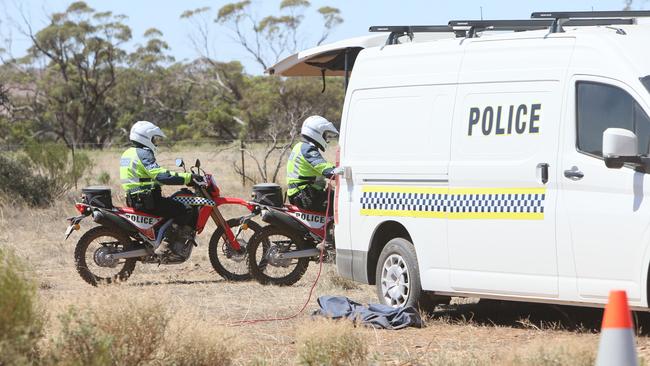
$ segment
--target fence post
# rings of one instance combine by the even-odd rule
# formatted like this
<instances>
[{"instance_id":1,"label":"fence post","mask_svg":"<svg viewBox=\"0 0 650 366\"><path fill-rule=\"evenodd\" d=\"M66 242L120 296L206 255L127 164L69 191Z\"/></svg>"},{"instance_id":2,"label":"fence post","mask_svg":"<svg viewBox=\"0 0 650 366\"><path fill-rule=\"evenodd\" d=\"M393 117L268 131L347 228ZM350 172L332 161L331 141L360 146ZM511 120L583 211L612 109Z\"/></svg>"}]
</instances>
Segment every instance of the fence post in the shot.
<instances>
[{"instance_id":1,"label":"fence post","mask_svg":"<svg viewBox=\"0 0 650 366\"><path fill-rule=\"evenodd\" d=\"M71 151L72 153L72 169L74 177L75 191L79 190L78 189L78 179L76 167L75 148L75 142L73 142Z\"/></svg>"},{"instance_id":2,"label":"fence post","mask_svg":"<svg viewBox=\"0 0 650 366\"><path fill-rule=\"evenodd\" d=\"M245 160L244 151L245 147L243 139L241 139L240 142L241 165L242 177L242 187L245 187L246 172L245 171Z\"/></svg>"}]
</instances>

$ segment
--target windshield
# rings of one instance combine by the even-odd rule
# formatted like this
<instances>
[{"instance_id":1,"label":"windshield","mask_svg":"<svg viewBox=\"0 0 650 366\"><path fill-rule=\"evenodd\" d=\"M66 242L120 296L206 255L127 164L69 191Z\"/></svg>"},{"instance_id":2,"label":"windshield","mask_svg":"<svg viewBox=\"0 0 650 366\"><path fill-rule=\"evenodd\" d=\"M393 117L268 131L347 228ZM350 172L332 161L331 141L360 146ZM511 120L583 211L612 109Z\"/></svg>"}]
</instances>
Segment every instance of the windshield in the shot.
<instances>
[{"instance_id":1,"label":"windshield","mask_svg":"<svg viewBox=\"0 0 650 366\"><path fill-rule=\"evenodd\" d=\"M642 78L641 77L641 81L648 91L650 92L650 75Z\"/></svg>"}]
</instances>

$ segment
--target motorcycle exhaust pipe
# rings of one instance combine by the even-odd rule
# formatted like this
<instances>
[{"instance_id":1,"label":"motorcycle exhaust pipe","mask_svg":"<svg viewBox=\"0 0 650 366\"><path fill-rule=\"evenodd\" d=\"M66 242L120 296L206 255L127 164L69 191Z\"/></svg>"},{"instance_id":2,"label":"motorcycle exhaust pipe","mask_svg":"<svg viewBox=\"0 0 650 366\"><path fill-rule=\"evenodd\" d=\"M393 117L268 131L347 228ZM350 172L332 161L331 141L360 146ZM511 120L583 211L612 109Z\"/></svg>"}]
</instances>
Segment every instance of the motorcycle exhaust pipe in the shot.
<instances>
[{"instance_id":1,"label":"motorcycle exhaust pipe","mask_svg":"<svg viewBox=\"0 0 650 366\"><path fill-rule=\"evenodd\" d=\"M111 260L116 259L124 259L141 257L151 254L145 249L137 249L139 250L135 250L118 253L108 255L107 257Z\"/></svg>"},{"instance_id":2,"label":"motorcycle exhaust pipe","mask_svg":"<svg viewBox=\"0 0 650 366\"><path fill-rule=\"evenodd\" d=\"M310 257L315 257L320 256L320 250L313 248L309 249L308 249L283 253L278 254L278 259L294 259Z\"/></svg>"}]
</instances>

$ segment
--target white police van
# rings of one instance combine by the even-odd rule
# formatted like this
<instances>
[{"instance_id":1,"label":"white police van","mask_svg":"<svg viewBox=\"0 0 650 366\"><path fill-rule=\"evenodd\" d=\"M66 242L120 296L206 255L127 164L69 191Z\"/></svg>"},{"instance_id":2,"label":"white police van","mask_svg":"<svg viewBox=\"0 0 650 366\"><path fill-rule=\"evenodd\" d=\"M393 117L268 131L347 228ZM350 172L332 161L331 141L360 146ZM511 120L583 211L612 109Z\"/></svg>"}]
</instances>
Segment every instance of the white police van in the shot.
<instances>
[{"instance_id":1,"label":"white police van","mask_svg":"<svg viewBox=\"0 0 650 366\"><path fill-rule=\"evenodd\" d=\"M351 72L341 122L340 165L346 169L338 184L336 226L337 264L340 275L377 286L378 297L384 303L397 306L461 296L597 306L604 304L611 289L626 289L632 307L648 309L650 248L650 144L650 26L642 23L650 12L533 13L533 19L518 21L452 21L446 26L400 27L374 27L370 30L391 32L320 47L293 55L274 66L269 72L287 76L314 75L347 75ZM418 42L420 32L429 34L427 41Z\"/></svg>"}]
</instances>

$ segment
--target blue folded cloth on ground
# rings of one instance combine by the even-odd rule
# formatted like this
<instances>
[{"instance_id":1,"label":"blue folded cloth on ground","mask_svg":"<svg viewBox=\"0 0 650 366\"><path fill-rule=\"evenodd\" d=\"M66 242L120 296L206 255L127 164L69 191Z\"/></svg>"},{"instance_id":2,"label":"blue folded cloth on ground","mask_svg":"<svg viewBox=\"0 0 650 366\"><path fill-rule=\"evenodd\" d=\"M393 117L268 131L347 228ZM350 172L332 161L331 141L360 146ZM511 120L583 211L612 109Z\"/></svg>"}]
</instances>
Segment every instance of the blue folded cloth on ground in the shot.
<instances>
[{"instance_id":1,"label":"blue folded cloth on ground","mask_svg":"<svg viewBox=\"0 0 650 366\"><path fill-rule=\"evenodd\" d=\"M318 316L322 316L334 319L339 319L346 318L370 327L381 329L396 330L411 327L422 328L424 325L422 319L416 309L412 306L397 308L380 304L369 304L365 306L351 300L346 297L340 296L322 296L318 298L318 302L320 309L315 311L313 315Z\"/></svg>"}]
</instances>

